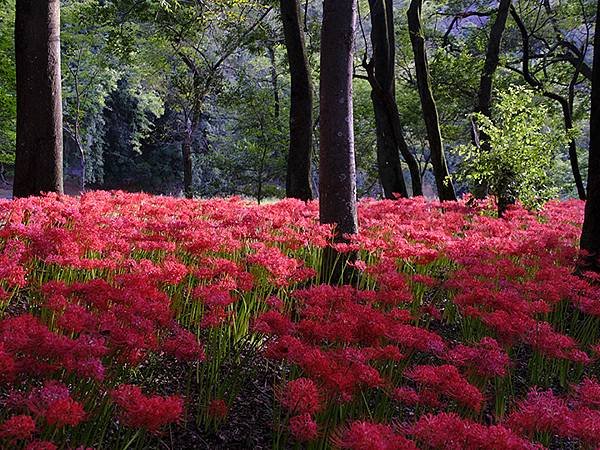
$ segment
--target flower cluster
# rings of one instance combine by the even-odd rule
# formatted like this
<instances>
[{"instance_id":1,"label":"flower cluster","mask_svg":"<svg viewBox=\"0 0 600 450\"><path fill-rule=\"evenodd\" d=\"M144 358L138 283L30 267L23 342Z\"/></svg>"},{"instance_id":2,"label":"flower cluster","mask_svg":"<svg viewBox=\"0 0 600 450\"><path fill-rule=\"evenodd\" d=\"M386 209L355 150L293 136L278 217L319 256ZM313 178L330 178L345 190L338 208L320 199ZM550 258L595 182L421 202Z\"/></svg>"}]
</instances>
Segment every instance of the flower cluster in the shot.
<instances>
[{"instance_id":1,"label":"flower cluster","mask_svg":"<svg viewBox=\"0 0 600 450\"><path fill-rule=\"evenodd\" d=\"M600 386L593 376L600 357L600 284L594 274L573 275L583 210L581 201L551 202L536 213L514 206L502 220L492 217L489 201L440 203L422 198L359 202L361 231L344 244L332 244L333 227L318 224L318 203L287 200L257 207L238 199L189 200L119 192L89 192L78 198L56 195L0 202L0 447L36 449L107 447L125 442L141 447L169 427L177 428L183 420L197 420L196 427L216 427L241 413L235 408L238 391L252 371L242 364L278 369L273 395L279 406L274 408L277 442L287 446L286 440L347 449L535 449L550 439L564 439L583 448L600 446ZM323 253L326 246L354 253L346 269L352 273L352 286L320 285ZM525 379L531 390L525 398L512 388ZM572 386L568 395L547 389ZM277 362L256 363L254 357ZM96 436L94 429L112 430Z\"/></svg>"},{"instance_id":2,"label":"flower cluster","mask_svg":"<svg viewBox=\"0 0 600 450\"><path fill-rule=\"evenodd\" d=\"M143 428L151 432L157 432L165 425L179 421L183 413L183 399L177 396L147 396L143 394L141 388L131 385L121 385L111 393L111 396L120 409L120 416L126 425L133 428Z\"/></svg>"}]
</instances>

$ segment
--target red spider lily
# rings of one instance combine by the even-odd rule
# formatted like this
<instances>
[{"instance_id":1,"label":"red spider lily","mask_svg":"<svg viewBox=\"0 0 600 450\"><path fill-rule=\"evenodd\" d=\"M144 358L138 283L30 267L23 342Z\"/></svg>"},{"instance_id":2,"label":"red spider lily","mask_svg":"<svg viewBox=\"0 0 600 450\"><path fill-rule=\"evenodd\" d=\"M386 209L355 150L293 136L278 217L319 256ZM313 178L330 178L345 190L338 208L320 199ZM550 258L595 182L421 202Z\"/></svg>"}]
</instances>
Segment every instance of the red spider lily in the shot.
<instances>
[{"instance_id":1,"label":"red spider lily","mask_svg":"<svg viewBox=\"0 0 600 450\"><path fill-rule=\"evenodd\" d=\"M573 386L573 394L574 400L577 405L596 409L600 409L600 383L593 379L586 378L578 385Z\"/></svg>"},{"instance_id":2,"label":"red spider lily","mask_svg":"<svg viewBox=\"0 0 600 450\"><path fill-rule=\"evenodd\" d=\"M307 414L311 415L320 411L321 407L320 394L317 386L311 379L303 378L299 378L288 382L279 392L277 396L279 401L284 408L290 412L296 414Z\"/></svg>"},{"instance_id":3,"label":"red spider lily","mask_svg":"<svg viewBox=\"0 0 600 450\"><path fill-rule=\"evenodd\" d=\"M568 436L572 434L573 426L573 417L569 408L565 400L556 397L552 391L541 391L533 390L527 396L527 398L519 402L515 411L511 413L506 422L510 428L522 434L531 435L536 432L550 432L559 434L564 436Z\"/></svg>"},{"instance_id":4,"label":"red spider lily","mask_svg":"<svg viewBox=\"0 0 600 450\"><path fill-rule=\"evenodd\" d=\"M33 442L28 443L24 450L57 450L58 448L54 443L47 441L33 441Z\"/></svg>"},{"instance_id":5,"label":"red spider lily","mask_svg":"<svg viewBox=\"0 0 600 450\"><path fill-rule=\"evenodd\" d=\"M356 421L351 423L348 427L337 431L331 440L332 444L336 447L341 449L358 450L417 450L417 445L396 431L390 426L384 424L380 424L361 421Z\"/></svg>"},{"instance_id":6,"label":"red spider lily","mask_svg":"<svg viewBox=\"0 0 600 450\"><path fill-rule=\"evenodd\" d=\"M229 408L224 400L220 399L214 399L209 402L208 408L208 412L209 416L218 420L223 420L228 416L229 412Z\"/></svg>"},{"instance_id":7,"label":"red spider lily","mask_svg":"<svg viewBox=\"0 0 600 450\"><path fill-rule=\"evenodd\" d=\"M48 424L58 427L62 427L66 425L76 426L86 418L86 414L81 404L69 398L60 398L50 403L45 413L45 418Z\"/></svg>"},{"instance_id":8,"label":"red spider lily","mask_svg":"<svg viewBox=\"0 0 600 450\"><path fill-rule=\"evenodd\" d=\"M422 417L414 424L408 427L408 431L423 448L445 450L527 450L544 449L541 445L532 443L521 438L508 429L500 425L486 426L464 419L453 413L440 413L436 415L427 415Z\"/></svg>"},{"instance_id":9,"label":"red spider lily","mask_svg":"<svg viewBox=\"0 0 600 450\"><path fill-rule=\"evenodd\" d=\"M119 413L121 418L126 425L132 428L143 428L153 433L157 433L163 426L177 422L181 419L183 412L183 401L181 397L175 396L145 396L140 388L136 386L123 384L111 392L111 396L113 400L119 407Z\"/></svg>"},{"instance_id":10,"label":"red spider lily","mask_svg":"<svg viewBox=\"0 0 600 450\"><path fill-rule=\"evenodd\" d=\"M162 350L166 353L182 361L204 361L206 356L203 348L194 334L186 330L176 326L173 334L162 343Z\"/></svg>"},{"instance_id":11,"label":"red spider lily","mask_svg":"<svg viewBox=\"0 0 600 450\"><path fill-rule=\"evenodd\" d=\"M505 376L506 374L510 359L506 353L493 338L485 337L473 347L462 345L458 345L446 354L448 361L459 367L466 368L471 372L483 377L492 377L496 376L501 377Z\"/></svg>"},{"instance_id":12,"label":"red spider lily","mask_svg":"<svg viewBox=\"0 0 600 450\"><path fill-rule=\"evenodd\" d=\"M405 372L405 376L415 382L422 391L429 393L436 397L442 395L476 411L480 411L483 401L483 396L477 388L469 383L458 371L455 366L449 365L433 366L421 365L412 368Z\"/></svg>"},{"instance_id":13,"label":"red spider lily","mask_svg":"<svg viewBox=\"0 0 600 450\"><path fill-rule=\"evenodd\" d=\"M10 418L0 424L0 439L7 439L12 441L26 439L30 438L36 430L36 424L33 418L28 415L18 415Z\"/></svg>"},{"instance_id":14,"label":"red spider lily","mask_svg":"<svg viewBox=\"0 0 600 450\"><path fill-rule=\"evenodd\" d=\"M290 432L294 439L299 442L309 442L315 440L318 435L318 428L316 423L309 413L304 413L290 418L289 425Z\"/></svg>"}]
</instances>

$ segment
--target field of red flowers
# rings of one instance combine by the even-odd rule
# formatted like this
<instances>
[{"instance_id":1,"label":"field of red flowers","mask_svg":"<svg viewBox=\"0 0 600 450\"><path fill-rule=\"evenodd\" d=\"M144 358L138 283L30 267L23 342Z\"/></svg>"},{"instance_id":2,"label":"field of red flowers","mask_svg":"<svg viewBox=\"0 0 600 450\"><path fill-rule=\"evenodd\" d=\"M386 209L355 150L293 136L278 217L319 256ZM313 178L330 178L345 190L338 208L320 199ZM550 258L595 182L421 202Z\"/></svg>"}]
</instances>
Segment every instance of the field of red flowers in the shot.
<instances>
[{"instance_id":1,"label":"field of red flowers","mask_svg":"<svg viewBox=\"0 0 600 450\"><path fill-rule=\"evenodd\" d=\"M593 276L573 276L583 205L579 201L551 202L540 213L514 208L502 220L494 217L492 205L461 202L442 204L421 199L361 202L359 209L361 233L337 250L357 252L350 268L353 285L333 286L320 272L323 249L331 243L332 229L318 224L318 204L287 200L264 206L251 205L238 199L187 200L136 194L92 192L78 198L53 196L0 202L0 449L39 449L332 448L364 450L421 449L596 449L600 445L600 287ZM243 423L267 423L258 439Z\"/></svg>"}]
</instances>

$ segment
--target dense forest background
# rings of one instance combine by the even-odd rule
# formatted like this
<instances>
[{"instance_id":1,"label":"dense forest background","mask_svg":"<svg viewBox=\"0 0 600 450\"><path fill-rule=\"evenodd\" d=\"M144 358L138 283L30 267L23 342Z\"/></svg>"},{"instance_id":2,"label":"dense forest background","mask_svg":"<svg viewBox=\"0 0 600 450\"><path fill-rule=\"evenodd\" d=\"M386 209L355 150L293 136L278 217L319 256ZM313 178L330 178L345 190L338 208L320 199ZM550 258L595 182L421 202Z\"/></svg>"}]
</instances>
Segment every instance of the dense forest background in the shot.
<instances>
[{"instance_id":1,"label":"dense forest background","mask_svg":"<svg viewBox=\"0 0 600 450\"><path fill-rule=\"evenodd\" d=\"M67 191L76 192L82 189L119 189L167 194L183 193L183 146L191 144L193 194L198 196L241 195L259 200L284 196L289 135L290 74L278 1L224 0L213 2L63 0L61 29L64 127L64 160ZM515 0L501 42L498 67L494 77L493 127L497 135L486 129L497 148L533 142L518 155L508 155L520 164L544 173L535 179L534 199L552 196L573 197L578 195L571 163L575 152L585 184L587 154L593 29L596 3L588 0ZM478 92L491 31L498 8L497 1L473 0L424 1L421 19L426 44L433 95L436 101L446 157L458 194L465 193L474 176L468 165L473 137L473 112L477 110ZM372 26L368 1L359 1L359 22L355 38L354 115L358 195L379 197L383 194L377 167L377 138L368 63L373 55ZM408 1L394 1L392 10L395 33L395 96L404 138L422 173L424 195L436 194L426 127L422 112L407 21ZM14 162L15 128L14 0L0 0L0 174L4 188L9 189ZM321 1L301 1L302 23L315 95L318 99ZM317 192L319 105L313 102L313 192ZM401 161L408 180L408 165Z\"/></svg>"}]
</instances>

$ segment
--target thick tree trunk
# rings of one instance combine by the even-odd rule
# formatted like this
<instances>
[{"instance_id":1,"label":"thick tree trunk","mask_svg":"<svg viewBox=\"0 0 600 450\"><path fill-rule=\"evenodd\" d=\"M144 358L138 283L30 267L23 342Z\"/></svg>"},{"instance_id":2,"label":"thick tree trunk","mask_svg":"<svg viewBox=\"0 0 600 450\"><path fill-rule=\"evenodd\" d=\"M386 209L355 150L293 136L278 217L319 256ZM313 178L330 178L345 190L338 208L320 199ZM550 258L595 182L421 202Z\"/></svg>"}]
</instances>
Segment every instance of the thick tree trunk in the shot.
<instances>
[{"instance_id":1,"label":"thick tree trunk","mask_svg":"<svg viewBox=\"0 0 600 450\"><path fill-rule=\"evenodd\" d=\"M600 33L596 31L594 39L594 56L592 72L591 108L590 121L590 139L587 193L588 197L585 208L585 215L580 245L582 250L587 254L582 259L582 270L589 270L600 271L600 259L598 258L600 250ZM600 2L597 3L596 30L600 30Z\"/></svg>"},{"instance_id":2,"label":"thick tree trunk","mask_svg":"<svg viewBox=\"0 0 600 450\"><path fill-rule=\"evenodd\" d=\"M416 159L410 152L404 139L395 97L395 37L392 0L369 0L371 20L371 41L373 49L372 61L366 67L368 74L368 79L372 89L371 95L374 109L377 135L377 155L379 174L385 198L393 199L397 193L407 198L408 194L400 162L399 152L401 152L408 165L411 174L413 195L422 195L420 172Z\"/></svg>"},{"instance_id":3,"label":"thick tree trunk","mask_svg":"<svg viewBox=\"0 0 600 450\"><path fill-rule=\"evenodd\" d=\"M425 123L427 131L433 169L440 201L457 200L452 182L450 178L445 157L439 122L439 117L432 91L428 64L424 38L421 25L421 16L422 0L411 0L408 12L408 25L414 56L417 84Z\"/></svg>"},{"instance_id":4,"label":"thick tree trunk","mask_svg":"<svg viewBox=\"0 0 600 450\"><path fill-rule=\"evenodd\" d=\"M310 181L310 173L312 146L313 104L313 89L308 61L305 50L304 37L301 26L301 14L298 0L280 0L280 5L283 27L291 77L290 132L290 140L287 164L286 191L286 196L307 201L313 198Z\"/></svg>"},{"instance_id":5,"label":"thick tree trunk","mask_svg":"<svg viewBox=\"0 0 600 450\"><path fill-rule=\"evenodd\" d=\"M353 69L353 44L356 21L356 0L325 0L323 4L323 17L321 37L320 120L320 162L319 166L320 216L321 223L335 225L335 241L344 242L346 235L354 234L358 231L353 119L352 83ZM322 276L325 281L345 281L343 275L347 260L353 256L348 254L340 255L328 246L323 257Z\"/></svg>"},{"instance_id":6,"label":"thick tree trunk","mask_svg":"<svg viewBox=\"0 0 600 450\"><path fill-rule=\"evenodd\" d=\"M60 43L60 0L17 0L16 5L15 34L15 44L17 91L17 137L15 171L13 193L14 197L23 197L48 192L63 193L63 142Z\"/></svg>"},{"instance_id":7,"label":"thick tree trunk","mask_svg":"<svg viewBox=\"0 0 600 450\"><path fill-rule=\"evenodd\" d=\"M352 83L353 63L352 59L354 34L356 19L356 0L325 0L323 6L323 16L321 50L321 73L320 96L321 112L320 125L320 221L325 224L335 224L339 239L345 234L357 233L356 188L353 118Z\"/></svg>"}]
</instances>

